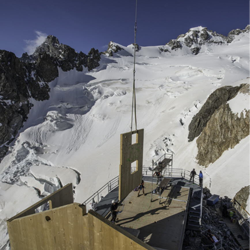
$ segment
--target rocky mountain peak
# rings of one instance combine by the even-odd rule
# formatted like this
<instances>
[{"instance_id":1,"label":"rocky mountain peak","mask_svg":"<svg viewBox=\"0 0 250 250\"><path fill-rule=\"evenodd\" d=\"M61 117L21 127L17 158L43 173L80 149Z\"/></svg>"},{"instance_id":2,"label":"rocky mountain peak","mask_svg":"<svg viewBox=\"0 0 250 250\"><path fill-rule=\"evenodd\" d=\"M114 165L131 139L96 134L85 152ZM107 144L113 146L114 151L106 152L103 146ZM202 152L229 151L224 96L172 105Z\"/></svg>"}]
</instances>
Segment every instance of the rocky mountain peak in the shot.
<instances>
[{"instance_id":1,"label":"rocky mountain peak","mask_svg":"<svg viewBox=\"0 0 250 250\"><path fill-rule=\"evenodd\" d=\"M51 35L47 36L47 37L44 43L49 44L55 47L60 45L58 38L52 35Z\"/></svg>"},{"instance_id":2,"label":"rocky mountain peak","mask_svg":"<svg viewBox=\"0 0 250 250\"><path fill-rule=\"evenodd\" d=\"M52 80L59 75L55 71L54 68L60 67L64 71L68 71L76 68L76 70L81 71L83 70L83 67L88 68L89 71L99 66L100 57L101 53L93 48L90 51L87 55L82 52L77 53L74 49L67 45L60 43L57 37L49 35L41 45L36 48L35 52L31 55L24 53L21 58L21 62L22 61L26 63L30 63L42 65L41 70L39 70L45 74L48 74L48 70L52 67L54 73L52 77L47 77L48 81Z\"/></svg>"},{"instance_id":3,"label":"rocky mountain peak","mask_svg":"<svg viewBox=\"0 0 250 250\"><path fill-rule=\"evenodd\" d=\"M45 53L60 60L64 59L68 59L68 57L73 57L77 54L74 49L67 45L61 44L57 38L55 36L49 35L41 45L37 47L35 51L32 56L32 57L37 59L39 56Z\"/></svg>"},{"instance_id":4,"label":"rocky mountain peak","mask_svg":"<svg viewBox=\"0 0 250 250\"><path fill-rule=\"evenodd\" d=\"M22 126L24 121L27 119L31 106L30 98L40 101L49 99L49 83L59 76L59 67L64 71L75 69L82 72L84 66L89 71L99 66L100 56L99 51L93 48L90 51L87 55L82 52L78 53L68 45L61 44L55 36L50 35L46 39L40 46L36 48L35 52L31 55L24 53L21 58L17 58L14 53L2 50L0 50L0 125L0 162L2 157L4 157L8 150L8 146L15 137Z\"/></svg>"},{"instance_id":5,"label":"rocky mountain peak","mask_svg":"<svg viewBox=\"0 0 250 250\"><path fill-rule=\"evenodd\" d=\"M212 31L210 31L205 27L199 26L197 27L191 28L187 33L179 35L176 39L172 39L168 44L167 42L166 46L169 46L171 50L176 50L180 48L187 47L188 47L194 55L198 54L202 46L202 45L214 43L212 44L220 44L227 43L227 38L224 36Z\"/></svg>"},{"instance_id":6,"label":"rocky mountain peak","mask_svg":"<svg viewBox=\"0 0 250 250\"><path fill-rule=\"evenodd\" d=\"M227 42L230 43L235 39L235 37L243 33L249 33L250 27L250 25L247 25L245 29L241 30L242 29L235 29L231 31L228 33Z\"/></svg>"},{"instance_id":7,"label":"rocky mountain peak","mask_svg":"<svg viewBox=\"0 0 250 250\"><path fill-rule=\"evenodd\" d=\"M111 41L110 41L108 45L108 49L103 53L106 54L108 56L113 56L113 54L118 52L119 51L123 50L119 45Z\"/></svg>"},{"instance_id":8,"label":"rocky mountain peak","mask_svg":"<svg viewBox=\"0 0 250 250\"><path fill-rule=\"evenodd\" d=\"M186 33L178 36L177 39L173 39L164 46L164 48L160 48L161 51L168 52L172 50L177 50L183 48L185 48L190 49L191 53L195 55L199 53L202 47L202 46L207 45L216 44L218 45L231 43L235 38L237 36L242 33L249 32L250 28L250 24L244 29L243 30L239 29L233 30L226 36L217 33L217 32L209 30L205 27L200 26L192 28Z\"/></svg>"}]
</instances>

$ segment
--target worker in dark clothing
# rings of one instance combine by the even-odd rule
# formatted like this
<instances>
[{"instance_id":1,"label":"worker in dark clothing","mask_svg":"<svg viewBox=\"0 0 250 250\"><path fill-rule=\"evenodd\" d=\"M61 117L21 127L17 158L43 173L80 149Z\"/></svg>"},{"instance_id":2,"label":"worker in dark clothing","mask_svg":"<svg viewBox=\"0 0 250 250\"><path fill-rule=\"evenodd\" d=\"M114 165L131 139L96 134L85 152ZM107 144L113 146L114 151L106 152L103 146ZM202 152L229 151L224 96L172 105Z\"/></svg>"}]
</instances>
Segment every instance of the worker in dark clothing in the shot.
<instances>
[{"instance_id":1,"label":"worker in dark clothing","mask_svg":"<svg viewBox=\"0 0 250 250\"><path fill-rule=\"evenodd\" d=\"M111 206L111 213L112 215L111 222L115 222L116 220L117 215L118 211L117 210L118 206L118 202L115 202L115 200L113 200Z\"/></svg>"},{"instance_id":2,"label":"worker in dark clothing","mask_svg":"<svg viewBox=\"0 0 250 250\"><path fill-rule=\"evenodd\" d=\"M194 178L196 174L196 173L195 169L193 169L190 174L190 181L193 181L194 184Z\"/></svg>"},{"instance_id":3,"label":"worker in dark clothing","mask_svg":"<svg viewBox=\"0 0 250 250\"><path fill-rule=\"evenodd\" d=\"M162 177L161 172L160 171L156 171L153 176L156 176L157 178L157 186L159 182L160 184Z\"/></svg>"},{"instance_id":4,"label":"worker in dark clothing","mask_svg":"<svg viewBox=\"0 0 250 250\"><path fill-rule=\"evenodd\" d=\"M159 170L162 171L163 166L162 162L159 162L158 165Z\"/></svg>"},{"instance_id":5,"label":"worker in dark clothing","mask_svg":"<svg viewBox=\"0 0 250 250\"><path fill-rule=\"evenodd\" d=\"M144 195L145 195L144 190L144 181L142 180L140 185L139 185L138 198L140 195L140 191L142 190Z\"/></svg>"}]
</instances>

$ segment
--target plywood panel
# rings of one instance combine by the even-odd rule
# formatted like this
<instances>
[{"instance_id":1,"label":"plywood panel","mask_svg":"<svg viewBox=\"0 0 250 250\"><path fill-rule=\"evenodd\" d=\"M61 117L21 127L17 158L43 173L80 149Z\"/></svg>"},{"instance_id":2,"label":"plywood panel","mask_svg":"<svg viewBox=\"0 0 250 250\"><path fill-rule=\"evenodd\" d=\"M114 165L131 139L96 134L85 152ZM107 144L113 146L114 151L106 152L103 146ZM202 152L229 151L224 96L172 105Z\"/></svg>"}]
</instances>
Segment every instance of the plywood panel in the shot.
<instances>
[{"instance_id":1,"label":"plywood panel","mask_svg":"<svg viewBox=\"0 0 250 250\"><path fill-rule=\"evenodd\" d=\"M135 187L139 185L142 179L143 154L143 149L144 131L142 128L141 130L129 132L124 134L121 134L120 139L120 161L119 184L119 200L123 200ZM138 170L131 174L131 164L135 161L137 161ZM132 145L132 135L136 133L136 143Z\"/></svg>"},{"instance_id":2,"label":"plywood panel","mask_svg":"<svg viewBox=\"0 0 250 250\"><path fill-rule=\"evenodd\" d=\"M30 215L35 214L35 209L39 207L47 202L51 202L53 208L55 208L69 204L73 203L73 194L72 183L70 183L58 190L52 194L48 196L36 203L20 213L9 219L8 221L11 221L15 219Z\"/></svg>"},{"instance_id":3,"label":"plywood panel","mask_svg":"<svg viewBox=\"0 0 250 250\"><path fill-rule=\"evenodd\" d=\"M119 249L123 250L132 249L136 249L140 250L147 249L154 249L141 241L118 226L115 225L103 217L91 210L85 215L85 208L79 204L75 203L62 207L31 215L16 219L8 223L11 247L12 250L64 250L68 249L73 250L87 249L94 250L106 250Z\"/></svg>"},{"instance_id":4,"label":"plywood panel","mask_svg":"<svg viewBox=\"0 0 250 250\"><path fill-rule=\"evenodd\" d=\"M89 248L91 249L96 250L100 249L103 250L108 250L117 249L121 250L134 249L143 250L148 249L152 250L154 249L137 238L130 234L120 227L110 222L98 214L91 210L90 209L88 216L91 222L93 223L88 226L93 225L94 229L92 232L94 233L94 239L97 240L98 244L94 244L93 248ZM105 233L97 234L98 233L100 229L106 231ZM107 236L107 229L110 234ZM101 239L97 239L98 235ZM103 240L104 236L105 236L105 240Z\"/></svg>"}]
</instances>

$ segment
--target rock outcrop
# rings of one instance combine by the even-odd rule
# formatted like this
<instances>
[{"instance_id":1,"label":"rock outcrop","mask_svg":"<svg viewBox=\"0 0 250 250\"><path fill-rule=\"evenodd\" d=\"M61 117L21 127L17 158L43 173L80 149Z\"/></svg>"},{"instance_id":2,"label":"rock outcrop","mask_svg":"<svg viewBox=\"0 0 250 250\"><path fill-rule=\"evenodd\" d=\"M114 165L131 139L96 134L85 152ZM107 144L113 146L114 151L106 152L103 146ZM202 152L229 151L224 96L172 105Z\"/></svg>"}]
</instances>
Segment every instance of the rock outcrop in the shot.
<instances>
[{"instance_id":1,"label":"rock outcrop","mask_svg":"<svg viewBox=\"0 0 250 250\"><path fill-rule=\"evenodd\" d=\"M194 117L189 126L189 139L192 140L198 136L197 143L198 153L196 157L200 165L207 166L211 163L215 162L223 153L225 151L235 146L243 139L249 135L249 128L250 110L244 110L240 115L233 113L227 101L228 101L236 96L238 92L243 93L247 93L249 96L249 85L243 84L238 87L225 87L218 89L210 95L208 99L198 114Z\"/></svg>"},{"instance_id":2,"label":"rock outcrop","mask_svg":"<svg viewBox=\"0 0 250 250\"><path fill-rule=\"evenodd\" d=\"M193 118L190 124L189 125L189 133L188 137L189 141L195 140L193 139L197 137L198 137L203 130L203 129L207 124L211 117L218 108L223 104L224 104L231 99L236 96L238 92L241 87L242 86L238 87L225 86L225 87L220 88L215 91L210 95L205 103L201 109Z\"/></svg>"},{"instance_id":3,"label":"rock outcrop","mask_svg":"<svg viewBox=\"0 0 250 250\"><path fill-rule=\"evenodd\" d=\"M245 29L241 30L242 29L237 29L230 31L227 38L227 42L230 43L235 39L235 37L242 33L249 33L250 27L250 25L247 25Z\"/></svg>"},{"instance_id":4,"label":"rock outcrop","mask_svg":"<svg viewBox=\"0 0 250 250\"><path fill-rule=\"evenodd\" d=\"M236 194L234 198L234 205L237 209L244 217L244 218L248 218L249 216L246 211L248 200L250 196L250 185L244 187L239 191Z\"/></svg>"},{"instance_id":5,"label":"rock outcrop","mask_svg":"<svg viewBox=\"0 0 250 250\"><path fill-rule=\"evenodd\" d=\"M184 48L184 47L189 49L192 54L197 55L200 51L203 45L217 44L218 45L231 43L239 34L244 33L249 33L250 28L249 24L245 29L241 30L239 29L233 30L226 36L219 34L204 27L198 26L200 27L191 28L187 33L179 35L177 39L173 39L164 46L160 48L161 52L165 51L167 52L173 50L177 51L176 50Z\"/></svg>"},{"instance_id":6,"label":"rock outcrop","mask_svg":"<svg viewBox=\"0 0 250 250\"><path fill-rule=\"evenodd\" d=\"M21 59L26 62L38 62L42 57L43 60L51 65L51 63L56 67L60 67L63 71L67 71L71 70L75 68L79 71L83 71L83 67L88 68L89 71L99 66L100 57L101 53L97 50L93 48L90 51L87 55L82 52L77 53L74 49L67 45L61 44L55 36L49 35L46 39L40 46L36 48L35 52L30 56L24 53Z\"/></svg>"},{"instance_id":7,"label":"rock outcrop","mask_svg":"<svg viewBox=\"0 0 250 250\"><path fill-rule=\"evenodd\" d=\"M166 44L172 49L170 50L176 50L182 48L182 45L180 41L173 39L171 41Z\"/></svg>"},{"instance_id":8,"label":"rock outcrop","mask_svg":"<svg viewBox=\"0 0 250 250\"><path fill-rule=\"evenodd\" d=\"M6 153L8 149L8 144L13 140L26 119L27 119L29 111L32 105L29 100L31 97L40 101L45 100L49 98L49 87L47 83L50 79L45 76L43 78L41 70L44 67L49 67L45 64L43 65L39 62L36 68L28 63L23 62L12 53L7 51L1 50L0 53L0 114L1 112L0 121L0 160Z\"/></svg>"},{"instance_id":9,"label":"rock outcrop","mask_svg":"<svg viewBox=\"0 0 250 250\"><path fill-rule=\"evenodd\" d=\"M8 150L8 146L15 137L27 118L31 107L30 98L33 98L38 101L41 101L49 99L49 93L50 89L48 83L54 80L59 75L58 68L59 67L64 71L75 69L81 72L85 66L89 71L99 66L101 55L98 50L92 48L87 56L82 52L78 53L72 48L64 44L60 44L58 39L53 36L48 36L44 42L44 43L39 46L31 56L24 52L21 58L17 58L13 53L4 50L0 50L0 127L0 162Z\"/></svg>"},{"instance_id":10,"label":"rock outcrop","mask_svg":"<svg viewBox=\"0 0 250 250\"><path fill-rule=\"evenodd\" d=\"M119 51L123 50L119 45L114 43L115 42L110 41L108 47L108 49L103 53L109 56L112 56Z\"/></svg>"}]
</instances>

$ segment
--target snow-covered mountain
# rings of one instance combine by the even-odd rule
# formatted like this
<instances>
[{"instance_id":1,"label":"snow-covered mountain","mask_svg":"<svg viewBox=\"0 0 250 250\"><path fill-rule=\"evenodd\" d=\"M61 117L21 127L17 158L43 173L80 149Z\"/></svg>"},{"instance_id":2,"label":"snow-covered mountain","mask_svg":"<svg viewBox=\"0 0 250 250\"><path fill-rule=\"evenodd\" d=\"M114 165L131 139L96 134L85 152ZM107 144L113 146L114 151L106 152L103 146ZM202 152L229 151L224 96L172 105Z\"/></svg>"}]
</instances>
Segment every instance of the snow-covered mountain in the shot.
<instances>
[{"instance_id":1,"label":"snow-covered mountain","mask_svg":"<svg viewBox=\"0 0 250 250\"><path fill-rule=\"evenodd\" d=\"M9 151L0 164L0 243L0 249L4 249L8 240L6 219L21 211L40 199L40 195L46 195L62 185L72 182L75 188L75 201L81 203L109 180L118 175L120 153L119 144L120 134L130 131L131 115L133 60L133 45L125 46L111 42L107 51L100 55L93 51L86 56L80 55L67 46L61 45L56 38L49 36L43 45L36 50L33 56L24 55L20 61L33 66L29 76L35 79L47 70L48 65L54 68L51 81L45 81L49 88L49 97L42 100L31 95L27 97L30 107L23 122L23 126L10 144ZM192 28L185 34L163 46L139 47L136 56L136 83L138 128L144 128L144 166L149 167L153 159L157 159L165 152L174 152L174 167L179 168L203 170L205 174L204 185L208 185L210 177L212 181L211 192L232 197L242 188L249 185L249 129L235 144L230 143L216 159L204 164L197 155L206 153L205 149L210 147L206 134L210 139L215 126L219 127L218 134L224 131L222 125L216 121L223 117L229 117L219 110L222 104L230 110L230 121L242 117L241 124L245 124L249 118L249 62L249 26L244 30L237 30L230 32L228 38L202 27ZM190 122L198 116L202 122L204 115L199 115L206 106L207 99L222 103L212 113L199 134L190 140ZM236 123L226 124L227 134L235 130ZM225 89L234 88L233 93L224 98ZM2 95L0 103L9 103ZM221 139L235 141L229 135ZM46 80L50 79L51 75L46 75ZM95 66L89 68L88 63ZM9 62L5 62L5 68ZM209 127L209 131L204 131Z\"/></svg>"}]
</instances>

